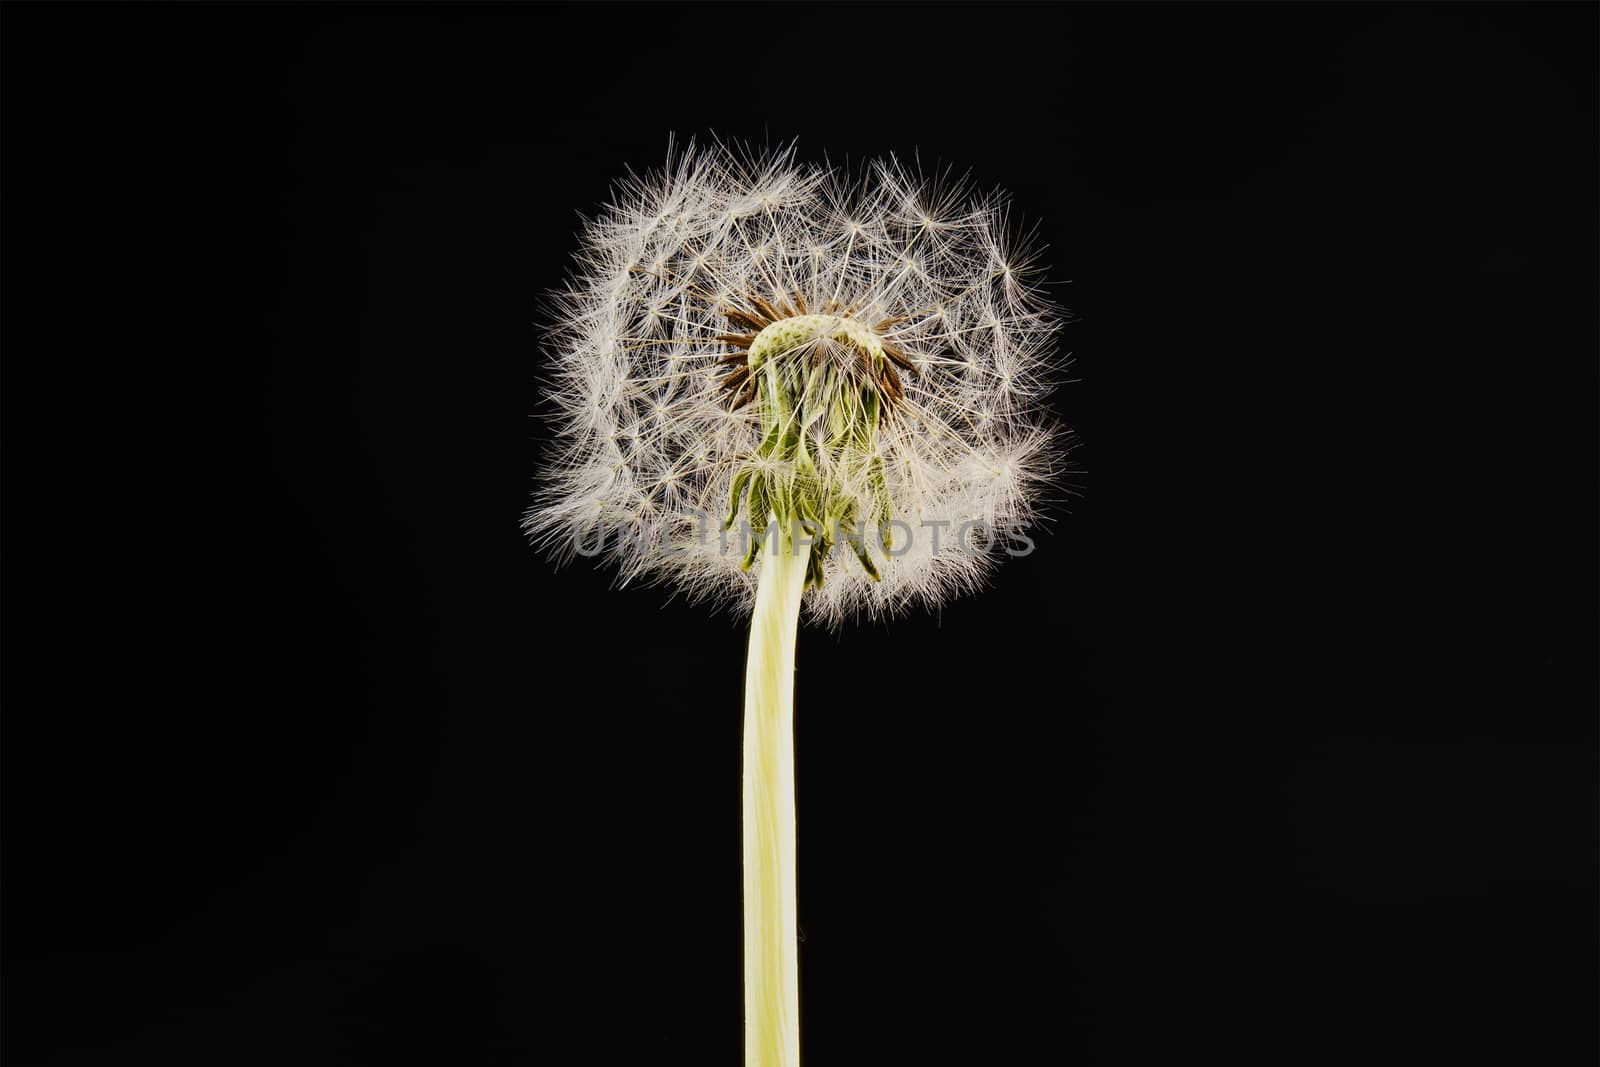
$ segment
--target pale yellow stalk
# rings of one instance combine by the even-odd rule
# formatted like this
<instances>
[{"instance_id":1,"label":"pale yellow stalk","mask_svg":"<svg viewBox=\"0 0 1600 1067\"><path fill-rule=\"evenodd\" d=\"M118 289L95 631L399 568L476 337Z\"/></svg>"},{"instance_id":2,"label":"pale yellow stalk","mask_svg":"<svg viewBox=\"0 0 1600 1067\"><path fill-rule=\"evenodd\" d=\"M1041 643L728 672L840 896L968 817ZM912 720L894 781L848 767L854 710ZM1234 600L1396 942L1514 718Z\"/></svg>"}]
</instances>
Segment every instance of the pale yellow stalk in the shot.
<instances>
[{"instance_id":1,"label":"pale yellow stalk","mask_svg":"<svg viewBox=\"0 0 1600 1067\"><path fill-rule=\"evenodd\" d=\"M745 1067L796 1067L799 1063L799 1010L796 887L796 836L793 734L793 681L798 620L805 578L807 549L795 550L787 537L765 549L748 645L743 743L743 871Z\"/></svg>"}]
</instances>

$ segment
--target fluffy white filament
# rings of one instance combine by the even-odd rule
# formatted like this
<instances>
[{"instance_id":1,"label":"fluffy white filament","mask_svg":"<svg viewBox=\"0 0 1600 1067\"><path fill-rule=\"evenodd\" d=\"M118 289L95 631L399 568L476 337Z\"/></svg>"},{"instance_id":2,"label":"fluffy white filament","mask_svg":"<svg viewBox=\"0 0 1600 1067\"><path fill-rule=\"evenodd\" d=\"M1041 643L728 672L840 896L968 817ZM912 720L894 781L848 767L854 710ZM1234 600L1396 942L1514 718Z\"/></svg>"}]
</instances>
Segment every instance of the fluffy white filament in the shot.
<instances>
[{"instance_id":1,"label":"fluffy white filament","mask_svg":"<svg viewBox=\"0 0 1600 1067\"><path fill-rule=\"evenodd\" d=\"M555 556L598 555L616 563L620 580L668 580L693 598L724 599L747 611L754 598L755 571L743 571L743 523L723 532L733 478L761 444L754 405L733 408L713 372L732 350L716 336L733 332L724 310L747 306L750 298L838 308L904 353L917 370L902 375L905 397L883 421L876 442L895 520L890 549L871 541L881 580L872 579L848 549L829 554L823 585L804 598L812 619L833 623L853 615L886 616L918 603L930 606L979 587L1033 514L1040 489L1054 477L1063 439L1042 406L1056 368L1054 337L1060 318L1038 289L1036 253L1009 230L1004 194L973 195L962 181L926 178L892 158L870 164L856 178L837 167L797 162L792 148L749 153L720 146L671 153L663 170L619 181L611 202L584 225L574 276L556 297L546 386L556 434L526 527Z\"/></svg>"}]
</instances>

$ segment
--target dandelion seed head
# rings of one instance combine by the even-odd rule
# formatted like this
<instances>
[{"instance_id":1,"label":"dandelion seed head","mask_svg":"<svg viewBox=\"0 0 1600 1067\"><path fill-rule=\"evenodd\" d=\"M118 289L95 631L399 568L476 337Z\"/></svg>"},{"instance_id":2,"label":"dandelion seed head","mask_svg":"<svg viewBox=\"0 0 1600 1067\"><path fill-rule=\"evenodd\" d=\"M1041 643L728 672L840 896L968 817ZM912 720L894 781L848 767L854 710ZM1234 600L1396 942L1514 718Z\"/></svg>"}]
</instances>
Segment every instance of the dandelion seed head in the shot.
<instances>
[{"instance_id":1,"label":"dandelion seed head","mask_svg":"<svg viewBox=\"0 0 1600 1067\"><path fill-rule=\"evenodd\" d=\"M944 172L928 176L889 157L855 175L833 166L799 162L792 147L763 151L692 146L670 154L663 169L618 181L611 201L585 222L572 276L554 297L544 384L553 440L525 527L556 559L596 555L615 565L619 583L663 580L690 596L750 607L756 580L738 530L722 528L732 512L758 527L789 512L816 520L816 529L856 524L877 534L863 550L834 543L817 550L805 608L815 621L887 616L977 590L1003 556L1004 530L1034 518L1042 491L1059 473L1065 433L1052 425L1044 404L1060 367L1054 342L1061 315L1042 294L1037 252L1011 228L1003 194L979 195Z\"/></svg>"}]
</instances>

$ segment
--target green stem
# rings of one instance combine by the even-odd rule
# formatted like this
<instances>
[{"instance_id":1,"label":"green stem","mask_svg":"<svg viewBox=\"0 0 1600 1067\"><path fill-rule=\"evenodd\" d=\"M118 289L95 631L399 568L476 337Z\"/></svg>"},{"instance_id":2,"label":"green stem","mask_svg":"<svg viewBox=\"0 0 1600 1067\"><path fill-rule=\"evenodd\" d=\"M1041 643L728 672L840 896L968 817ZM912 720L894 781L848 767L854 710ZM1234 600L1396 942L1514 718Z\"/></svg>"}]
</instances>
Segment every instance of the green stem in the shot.
<instances>
[{"instance_id":1,"label":"green stem","mask_svg":"<svg viewBox=\"0 0 1600 1067\"><path fill-rule=\"evenodd\" d=\"M784 537L764 553L748 646L743 751L743 854L745 1067L798 1067L799 1035L793 729L793 682L797 629L808 554Z\"/></svg>"}]
</instances>

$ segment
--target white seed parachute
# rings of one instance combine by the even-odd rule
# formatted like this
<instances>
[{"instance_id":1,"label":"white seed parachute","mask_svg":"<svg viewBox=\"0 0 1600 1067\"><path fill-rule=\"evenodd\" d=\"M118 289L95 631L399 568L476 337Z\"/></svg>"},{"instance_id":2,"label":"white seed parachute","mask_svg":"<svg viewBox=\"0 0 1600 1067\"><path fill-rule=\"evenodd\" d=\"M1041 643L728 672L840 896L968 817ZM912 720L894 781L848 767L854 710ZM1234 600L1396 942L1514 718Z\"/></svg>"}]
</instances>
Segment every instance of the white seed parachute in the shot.
<instances>
[{"instance_id":1,"label":"white seed parachute","mask_svg":"<svg viewBox=\"0 0 1600 1067\"><path fill-rule=\"evenodd\" d=\"M584 224L572 277L554 297L544 377L553 438L525 527L554 557L599 556L616 565L619 581L668 581L693 599L718 599L748 611L757 578L747 567L749 538L764 527L771 497L793 483L795 454L772 450L773 403L751 364L781 341L797 352L792 406L806 396L806 368L827 368L835 393L835 438L855 451L826 446L827 419L815 414L797 432L818 434L811 448L798 443L830 522L847 518L868 536L845 551L818 550L805 608L819 622L894 615L914 605L932 606L981 586L1037 511L1041 494L1059 475L1067 437L1045 405L1062 364L1054 340L1063 315L1043 294L1038 248L1011 228L1006 195L977 193L945 172L929 177L891 157L851 170L797 161L793 147L763 150L692 146L670 154L662 170L618 181L610 202ZM852 436L839 431L840 409L873 431ZM752 477L762 495L739 507Z\"/></svg>"}]
</instances>

